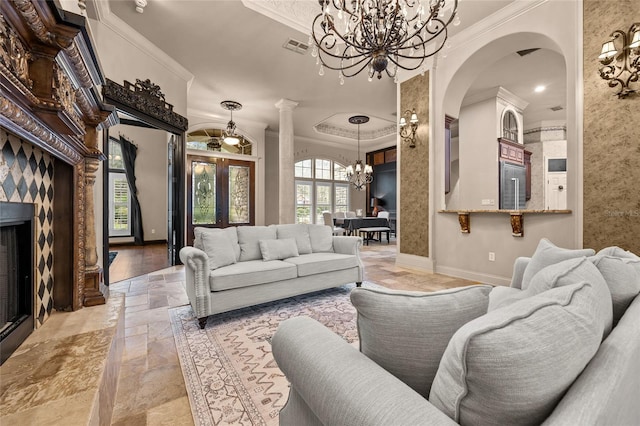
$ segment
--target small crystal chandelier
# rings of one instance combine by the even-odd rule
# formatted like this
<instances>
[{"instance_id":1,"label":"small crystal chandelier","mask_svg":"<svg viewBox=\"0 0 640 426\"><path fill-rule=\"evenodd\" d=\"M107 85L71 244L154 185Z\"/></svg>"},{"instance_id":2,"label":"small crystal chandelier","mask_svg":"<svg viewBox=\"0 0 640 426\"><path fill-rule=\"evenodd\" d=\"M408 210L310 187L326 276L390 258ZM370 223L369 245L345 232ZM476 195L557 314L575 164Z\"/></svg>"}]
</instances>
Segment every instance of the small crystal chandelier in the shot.
<instances>
[{"instance_id":1,"label":"small crystal chandelier","mask_svg":"<svg viewBox=\"0 0 640 426\"><path fill-rule=\"evenodd\" d=\"M377 79L381 79L383 70L391 78L396 78L397 69L415 70L422 66L425 59L436 54L444 46L448 36L448 25L452 23L456 27L460 22L457 12L458 0L318 0L322 10L314 19L309 43L314 45L312 53L320 67L319 75L324 75L324 67L339 71L340 84L344 84L344 77L355 76L366 68L370 82L377 72Z\"/></svg>"},{"instance_id":2,"label":"small crystal chandelier","mask_svg":"<svg viewBox=\"0 0 640 426\"><path fill-rule=\"evenodd\" d=\"M360 159L360 125L368 122L370 117L361 115L351 116L348 120L352 124L358 124L357 137L357 159L354 165L347 166L346 173L347 178L356 190L362 191L367 187L365 186L373 181L373 170L371 166L363 163Z\"/></svg>"},{"instance_id":3,"label":"small crystal chandelier","mask_svg":"<svg viewBox=\"0 0 640 426\"><path fill-rule=\"evenodd\" d=\"M233 120L233 112L242 109L242 105L238 102L234 101L224 101L220 103L221 107L225 109L230 111L231 115L231 119L228 123L226 128L222 135L223 141L228 145L238 145L242 137L236 134L236 124Z\"/></svg>"}]
</instances>

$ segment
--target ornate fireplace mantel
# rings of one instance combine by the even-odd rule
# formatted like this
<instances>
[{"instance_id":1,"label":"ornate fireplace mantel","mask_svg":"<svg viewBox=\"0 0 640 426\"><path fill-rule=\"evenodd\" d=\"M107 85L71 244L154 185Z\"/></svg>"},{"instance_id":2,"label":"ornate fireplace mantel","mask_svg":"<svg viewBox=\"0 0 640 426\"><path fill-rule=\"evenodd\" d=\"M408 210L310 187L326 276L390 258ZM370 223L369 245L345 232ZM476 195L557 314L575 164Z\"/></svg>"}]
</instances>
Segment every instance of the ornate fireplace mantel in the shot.
<instances>
[{"instance_id":1,"label":"ornate fireplace mantel","mask_svg":"<svg viewBox=\"0 0 640 426\"><path fill-rule=\"evenodd\" d=\"M70 307L74 309L104 303L105 298L100 289L102 269L98 264L94 219L93 188L98 163L105 158L98 146L98 131L116 123L117 119L114 108L102 103L97 87L105 83L94 53L84 17L59 10L52 0L2 0L0 4L0 126L70 166L71 173L56 173L55 184L73 188L65 221L72 221L69 239L73 273Z\"/></svg>"}]
</instances>

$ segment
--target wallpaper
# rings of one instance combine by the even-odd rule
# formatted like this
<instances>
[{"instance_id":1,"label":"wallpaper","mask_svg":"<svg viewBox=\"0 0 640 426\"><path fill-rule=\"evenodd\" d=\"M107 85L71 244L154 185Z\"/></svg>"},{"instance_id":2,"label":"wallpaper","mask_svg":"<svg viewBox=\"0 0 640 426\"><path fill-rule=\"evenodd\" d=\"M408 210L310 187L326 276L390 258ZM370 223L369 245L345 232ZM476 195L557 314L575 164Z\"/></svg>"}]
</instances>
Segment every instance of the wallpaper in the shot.
<instances>
[{"instance_id":1,"label":"wallpaper","mask_svg":"<svg viewBox=\"0 0 640 426\"><path fill-rule=\"evenodd\" d=\"M584 0L584 202L584 246L593 248L597 250L607 246L616 245L640 254L640 194L637 189L640 177L640 95L636 94L624 99L619 99L614 94L618 91L609 87L600 77L598 71L601 66L598 60L602 45L616 28L627 32L640 15L640 0L603 1L599 0Z\"/></svg>"},{"instance_id":2,"label":"wallpaper","mask_svg":"<svg viewBox=\"0 0 640 426\"><path fill-rule=\"evenodd\" d=\"M429 125L429 73L425 71L424 75L419 75L401 84L401 112L415 109L419 119L415 148L411 148L405 143L401 143L400 180L401 178L400 204L400 253L429 257Z\"/></svg>"}]
</instances>

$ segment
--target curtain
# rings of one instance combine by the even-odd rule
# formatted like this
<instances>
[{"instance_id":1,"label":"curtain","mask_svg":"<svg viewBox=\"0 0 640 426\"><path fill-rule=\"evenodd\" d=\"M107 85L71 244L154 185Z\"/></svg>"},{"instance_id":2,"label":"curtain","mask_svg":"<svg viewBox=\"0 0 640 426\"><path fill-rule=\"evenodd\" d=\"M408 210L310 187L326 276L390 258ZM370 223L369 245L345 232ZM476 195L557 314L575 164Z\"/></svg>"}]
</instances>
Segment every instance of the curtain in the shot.
<instances>
[{"instance_id":1,"label":"curtain","mask_svg":"<svg viewBox=\"0 0 640 426\"><path fill-rule=\"evenodd\" d=\"M142 245L144 241L142 221L141 210L138 199L135 172L135 164L137 153L137 147L120 135L120 141L122 149L124 167L131 195L131 226L135 245Z\"/></svg>"}]
</instances>

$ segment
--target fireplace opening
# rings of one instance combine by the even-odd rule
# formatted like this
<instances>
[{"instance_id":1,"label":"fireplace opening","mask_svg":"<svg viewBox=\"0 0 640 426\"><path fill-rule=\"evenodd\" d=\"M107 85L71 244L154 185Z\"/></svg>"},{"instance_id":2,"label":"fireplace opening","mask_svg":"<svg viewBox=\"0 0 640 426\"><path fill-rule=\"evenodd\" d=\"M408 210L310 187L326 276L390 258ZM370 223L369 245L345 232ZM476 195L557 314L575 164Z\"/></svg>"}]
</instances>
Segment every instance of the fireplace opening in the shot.
<instances>
[{"instance_id":1,"label":"fireplace opening","mask_svg":"<svg viewBox=\"0 0 640 426\"><path fill-rule=\"evenodd\" d=\"M34 328L33 300L34 284L34 232L33 228L34 204L0 202L0 365L6 360L32 332Z\"/></svg>"}]
</instances>

